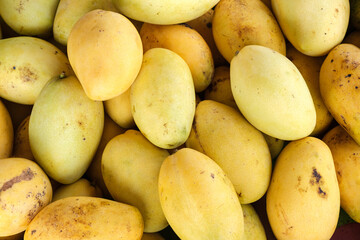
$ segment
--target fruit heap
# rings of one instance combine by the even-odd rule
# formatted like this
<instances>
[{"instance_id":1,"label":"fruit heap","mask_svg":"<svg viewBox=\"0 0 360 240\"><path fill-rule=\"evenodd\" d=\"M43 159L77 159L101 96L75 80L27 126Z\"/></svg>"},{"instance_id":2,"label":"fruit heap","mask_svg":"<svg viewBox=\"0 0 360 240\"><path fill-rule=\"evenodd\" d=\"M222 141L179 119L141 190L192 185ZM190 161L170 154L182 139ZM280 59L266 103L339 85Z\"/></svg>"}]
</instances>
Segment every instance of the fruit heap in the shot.
<instances>
[{"instance_id":1,"label":"fruit heap","mask_svg":"<svg viewBox=\"0 0 360 240\"><path fill-rule=\"evenodd\" d=\"M0 81L0 240L97 239L125 240L156 239L210 240L273 239L310 240L346 238L337 231L344 226L360 229L360 48L360 5L357 1L341 0L201 0L150 0L1 0ZM360 236L359 230L352 230L354 235Z\"/></svg>"}]
</instances>

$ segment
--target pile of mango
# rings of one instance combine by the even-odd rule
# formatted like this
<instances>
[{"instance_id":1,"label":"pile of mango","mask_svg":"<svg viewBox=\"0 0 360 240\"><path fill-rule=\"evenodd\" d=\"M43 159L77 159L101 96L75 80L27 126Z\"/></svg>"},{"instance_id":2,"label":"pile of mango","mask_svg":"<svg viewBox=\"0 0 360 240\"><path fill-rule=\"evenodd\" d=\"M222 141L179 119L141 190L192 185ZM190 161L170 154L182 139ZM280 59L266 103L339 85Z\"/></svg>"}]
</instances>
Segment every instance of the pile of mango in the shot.
<instances>
[{"instance_id":1,"label":"pile of mango","mask_svg":"<svg viewBox=\"0 0 360 240\"><path fill-rule=\"evenodd\" d=\"M0 50L0 239L49 240L81 239L142 240L150 239L215 240L271 239L312 240L331 239L340 223L341 214L358 227L360 220L360 2L353 0L152 0L0 0L1 31ZM261 200L265 204L261 215L256 207Z\"/></svg>"}]
</instances>

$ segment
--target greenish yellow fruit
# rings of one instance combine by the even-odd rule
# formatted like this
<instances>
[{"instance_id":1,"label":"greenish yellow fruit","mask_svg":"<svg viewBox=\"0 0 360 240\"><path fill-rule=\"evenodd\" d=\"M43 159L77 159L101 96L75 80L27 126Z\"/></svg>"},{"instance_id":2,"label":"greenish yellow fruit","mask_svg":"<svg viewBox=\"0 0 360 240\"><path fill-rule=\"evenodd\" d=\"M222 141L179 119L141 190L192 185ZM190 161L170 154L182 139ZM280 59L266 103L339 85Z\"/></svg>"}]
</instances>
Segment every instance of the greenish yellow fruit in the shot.
<instances>
[{"instance_id":1,"label":"greenish yellow fruit","mask_svg":"<svg viewBox=\"0 0 360 240\"><path fill-rule=\"evenodd\" d=\"M159 177L159 192L161 205L168 221L171 227L180 239L185 240L191 240L195 239L200 240L216 239L221 240L235 240L243 239L244 229L244 221L242 209L235 190L231 182L221 168L211 159L205 155L195 150L188 148L183 148L166 158L161 167Z\"/></svg>"},{"instance_id":2,"label":"greenish yellow fruit","mask_svg":"<svg viewBox=\"0 0 360 240\"><path fill-rule=\"evenodd\" d=\"M272 137L263 133L265 139L268 145L270 152L272 160L273 159L275 159L279 154L283 148L286 141Z\"/></svg>"},{"instance_id":3,"label":"greenish yellow fruit","mask_svg":"<svg viewBox=\"0 0 360 240\"><path fill-rule=\"evenodd\" d=\"M14 235L22 232L26 229L28 225L38 213L42 209L51 202L52 196L52 188L49 179L42 169L34 162L23 158L5 158L0 160L0 194L1 198L0 205L0 214L1 218L0 225L0 237L5 237Z\"/></svg>"},{"instance_id":4,"label":"greenish yellow fruit","mask_svg":"<svg viewBox=\"0 0 360 240\"><path fill-rule=\"evenodd\" d=\"M185 60L190 69L192 76L196 93L197 92L201 92L209 86L214 74L214 65L211 50L201 35L195 30L185 25L157 25L144 23L140 31L140 35L142 40L144 52L152 48L166 48L176 53Z\"/></svg>"},{"instance_id":5,"label":"greenish yellow fruit","mask_svg":"<svg viewBox=\"0 0 360 240\"><path fill-rule=\"evenodd\" d=\"M82 178L71 184L65 185L63 185L57 188L54 192L52 201L56 201L63 198L77 196L101 197L102 197L102 193L100 189L96 186L92 185L87 179L83 178Z\"/></svg>"},{"instance_id":6,"label":"greenish yellow fruit","mask_svg":"<svg viewBox=\"0 0 360 240\"><path fill-rule=\"evenodd\" d=\"M251 45L261 45L272 49L284 55L286 51L285 39L277 22L271 11L268 8L261 0L221 0L215 9L212 25L213 35L216 44L220 52L229 63L230 63L232 59L244 46Z\"/></svg>"},{"instance_id":7,"label":"greenish yellow fruit","mask_svg":"<svg viewBox=\"0 0 360 240\"><path fill-rule=\"evenodd\" d=\"M157 232L168 226L168 224L161 207L158 192L158 177L161 165L164 160L169 154L165 149L161 149L155 146L146 139L139 131L133 130L129 130L122 134L118 135L108 142L103 152L101 166L103 177L106 185L114 200L132 205L138 208L142 215L144 220L144 232Z\"/></svg>"},{"instance_id":8,"label":"greenish yellow fruit","mask_svg":"<svg viewBox=\"0 0 360 240\"><path fill-rule=\"evenodd\" d=\"M144 22L155 24L164 25L181 23L189 21L198 17L205 13L219 2L219 0L197 0L199 1L185 0L180 1L174 0L158 0L154 1L150 4L142 0L113 0L115 7L121 12L128 17L139 21Z\"/></svg>"},{"instance_id":9,"label":"greenish yellow fruit","mask_svg":"<svg viewBox=\"0 0 360 240\"><path fill-rule=\"evenodd\" d=\"M323 100L327 108L334 118L348 133L359 145L360 143L360 105L356 103L360 101L359 91L360 87L359 81L360 75L360 69L358 60L360 56L360 49L352 44L340 44L332 50L327 56L321 67L319 78L320 92Z\"/></svg>"},{"instance_id":10,"label":"greenish yellow fruit","mask_svg":"<svg viewBox=\"0 0 360 240\"><path fill-rule=\"evenodd\" d=\"M65 184L73 183L81 177L89 166L99 144L103 130L104 118L103 102L95 102L87 97L79 82L75 76L70 76L62 79L53 79L44 87L34 105L29 122L29 139L32 152L36 160L50 177L59 182Z\"/></svg>"},{"instance_id":11,"label":"greenish yellow fruit","mask_svg":"<svg viewBox=\"0 0 360 240\"><path fill-rule=\"evenodd\" d=\"M341 206L352 219L360 223L360 174L359 176L360 168L360 147L351 137L341 126L337 126L331 130L324 136L323 141L327 144L331 151L333 156L338 181L340 190Z\"/></svg>"},{"instance_id":12,"label":"greenish yellow fruit","mask_svg":"<svg viewBox=\"0 0 360 240\"><path fill-rule=\"evenodd\" d=\"M264 228L258 215L255 210L251 204L242 204L241 206L243 211L244 221L244 239L247 240L265 240L267 239Z\"/></svg>"},{"instance_id":13,"label":"greenish yellow fruit","mask_svg":"<svg viewBox=\"0 0 360 240\"><path fill-rule=\"evenodd\" d=\"M346 33L348 27L350 12L349 0L331 0L314 2L313 0L297 0L293 1L283 0L272 0L272 10L283 32L286 37L296 49L306 55L313 56L319 56L326 55L332 48L341 43Z\"/></svg>"},{"instance_id":14,"label":"greenish yellow fruit","mask_svg":"<svg viewBox=\"0 0 360 240\"><path fill-rule=\"evenodd\" d=\"M69 0L60 0L56 12L54 19L53 30L54 39L61 44L66 46L67 44L68 37L70 33L72 28L79 19L88 12L96 9L111 10L116 10L113 5L111 0L95 0L91 1L85 0L79 0L75 1Z\"/></svg>"},{"instance_id":15,"label":"greenish yellow fruit","mask_svg":"<svg viewBox=\"0 0 360 240\"><path fill-rule=\"evenodd\" d=\"M198 104L196 109L192 132L185 145L205 154L218 164L226 174L231 181L239 197L241 203L245 204L254 202L261 198L265 193L269 185L272 168L271 158L268 146L261 132L248 123L244 117L235 109L226 105L210 100L204 100Z\"/></svg>"},{"instance_id":16,"label":"greenish yellow fruit","mask_svg":"<svg viewBox=\"0 0 360 240\"><path fill-rule=\"evenodd\" d=\"M187 64L179 55L172 51L164 48L152 48L145 53L141 69L136 79L131 88L131 94L130 98L132 115L137 126L144 136L155 145L162 148L169 149L175 148L183 144L189 136L195 112L195 92L190 70Z\"/></svg>"},{"instance_id":17,"label":"greenish yellow fruit","mask_svg":"<svg viewBox=\"0 0 360 240\"><path fill-rule=\"evenodd\" d=\"M44 35L50 35L53 25L54 18L55 14L59 1L60 0L38 0L34 1L12 0L2 0L0 3L0 12L1 16L8 25L16 32L21 35Z\"/></svg>"},{"instance_id":18,"label":"greenish yellow fruit","mask_svg":"<svg viewBox=\"0 0 360 240\"><path fill-rule=\"evenodd\" d=\"M3 158L7 158L11 156L12 154L13 148L14 132L11 117L7 109L1 100L0 101L0 152L0 159Z\"/></svg>"},{"instance_id":19,"label":"greenish yellow fruit","mask_svg":"<svg viewBox=\"0 0 360 240\"><path fill-rule=\"evenodd\" d=\"M19 157L28 159L34 161L35 159L32 153L29 140L29 123L30 115L29 115L22 121L16 130L14 138L13 157Z\"/></svg>"},{"instance_id":20,"label":"greenish yellow fruit","mask_svg":"<svg viewBox=\"0 0 360 240\"><path fill-rule=\"evenodd\" d=\"M106 113L110 116L113 121L123 128L127 129L130 128L134 128L135 126L134 118L133 118L131 110L131 104L130 99L131 87L123 93L116 97L108 100L104 101L104 105Z\"/></svg>"},{"instance_id":21,"label":"greenish yellow fruit","mask_svg":"<svg viewBox=\"0 0 360 240\"><path fill-rule=\"evenodd\" d=\"M0 63L0 97L1 97L10 101L22 104L33 104L42 89L50 79L60 75L62 73L66 75L73 74L66 55L53 45L48 42L38 38L19 36L21 37L8 38L0 40Z\"/></svg>"},{"instance_id":22,"label":"greenish yellow fruit","mask_svg":"<svg viewBox=\"0 0 360 240\"><path fill-rule=\"evenodd\" d=\"M82 239L80 238L96 240L113 239L140 240L143 233L143 224L142 217L138 209L132 206L114 201L100 198L81 196L79 197L68 197L54 202L45 207L33 220L25 231L24 240L45 240Z\"/></svg>"},{"instance_id":23,"label":"greenish yellow fruit","mask_svg":"<svg viewBox=\"0 0 360 240\"><path fill-rule=\"evenodd\" d=\"M134 25L124 16L116 12L97 9L89 12L79 19L73 27L68 38L67 50L70 63L83 88L88 97L93 100L104 101L115 97L126 91L131 85L135 79L140 69L142 61L143 53L142 43L138 32Z\"/></svg>"},{"instance_id":24,"label":"greenish yellow fruit","mask_svg":"<svg viewBox=\"0 0 360 240\"><path fill-rule=\"evenodd\" d=\"M230 77L231 89L236 103L239 109L246 119L255 127L267 135L284 140L296 140L308 136L313 132L316 122L316 112L311 95L306 83L298 69L291 61L281 54L267 47L256 45L250 45L244 47L232 60L230 66Z\"/></svg>"},{"instance_id":25,"label":"greenish yellow fruit","mask_svg":"<svg viewBox=\"0 0 360 240\"><path fill-rule=\"evenodd\" d=\"M266 208L269 221L273 232L277 239L306 240L320 240L330 239L336 228L338 220L340 208L340 193L333 160L331 152L327 145L319 139L312 137L307 137L302 139L290 142L282 151L277 159L269 189L268 190L266 200Z\"/></svg>"},{"instance_id":26,"label":"greenish yellow fruit","mask_svg":"<svg viewBox=\"0 0 360 240\"><path fill-rule=\"evenodd\" d=\"M316 124L314 129L310 135L313 136L318 136L326 132L333 120L332 116L325 105L320 93L319 78L320 69L324 59L323 57L313 57L305 55L300 52L293 47L289 43L287 50L287 56L297 68L300 72L304 79L308 87L313 100L316 112Z\"/></svg>"}]
</instances>

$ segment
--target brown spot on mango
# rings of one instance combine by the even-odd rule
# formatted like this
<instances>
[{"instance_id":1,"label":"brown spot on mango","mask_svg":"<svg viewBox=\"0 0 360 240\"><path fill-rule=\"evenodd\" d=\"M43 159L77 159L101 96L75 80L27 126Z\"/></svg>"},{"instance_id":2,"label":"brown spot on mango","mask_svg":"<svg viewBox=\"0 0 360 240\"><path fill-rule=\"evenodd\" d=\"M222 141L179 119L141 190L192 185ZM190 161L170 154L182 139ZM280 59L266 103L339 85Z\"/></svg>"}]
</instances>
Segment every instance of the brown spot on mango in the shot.
<instances>
[{"instance_id":1,"label":"brown spot on mango","mask_svg":"<svg viewBox=\"0 0 360 240\"><path fill-rule=\"evenodd\" d=\"M21 174L5 182L1 188L0 187L0 192L5 191L12 187L13 185L22 181L29 181L33 179L35 175L35 174L30 168L26 168L28 169L23 170Z\"/></svg>"}]
</instances>

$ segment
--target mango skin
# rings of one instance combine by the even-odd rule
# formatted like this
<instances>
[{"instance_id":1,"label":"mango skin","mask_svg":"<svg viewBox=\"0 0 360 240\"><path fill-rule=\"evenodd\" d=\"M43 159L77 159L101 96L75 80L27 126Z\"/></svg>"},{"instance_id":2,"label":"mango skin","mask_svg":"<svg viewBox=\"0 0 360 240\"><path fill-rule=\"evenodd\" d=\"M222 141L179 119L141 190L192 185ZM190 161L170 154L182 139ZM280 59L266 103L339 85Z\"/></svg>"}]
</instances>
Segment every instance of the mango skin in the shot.
<instances>
[{"instance_id":1,"label":"mango skin","mask_svg":"<svg viewBox=\"0 0 360 240\"><path fill-rule=\"evenodd\" d=\"M161 25L165 25L181 23L189 21L194 19L202 15L217 4L220 0L200 0L196 1L188 0L179 1L175 0L159 0L155 2L150 3L139 0L113 0L115 7L122 13L128 17L139 21L144 22Z\"/></svg>"},{"instance_id":2,"label":"mango skin","mask_svg":"<svg viewBox=\"0 0 360 240\"><path fill-rule=\"evenodd\" d=\"M359 95L360 86L358 83L358 78L360 78L360 62L358 59L360 56L360 49L352 44L340 44L329 52L321 67L319 78L320 92L323 100L327 108L338 124L342 126L355 141L360 145L360 107L357 103L360 99L360 93Z\"/></svg>"},{"instance_id":3,"label":"mango skin","mask_svg":"<svg viewBox=\"0 0 360 240\"><path fill-rule=\"evenodd\" d=\"M0 46L1 50L0 55L0 60L1 64L0 69L1 76L0 81L0 97L16 103L32 105L35 101L40 92L49 80L62 74L69 75L73 73L66 55L53 45L46 41L38 38L21 36L19 37L9 38L0 40Z\"/></svg>"},{"instance_id":4,"label":"mango skin","mask_svg":"<svg viewBox=\"0 0 360 240\"><path fill-rule=\"evenodd\" d=\"M191 135L185 145L205 154L218 164L226 174L231 181L240 199L240 203L245 204L254 202L261 198L265 193L269 185L271 176L272 166L270 151L262 133L247 122L240 112L226 105L210 100L204 100L199 103L196 109Z\"/></svg>"},{"instance_id":5,"label":"mango skin","mask_svg":"<svg viewBox=\"0 0 360 240\"><path fill-rule=\"evenodd\" d=\"M241 206L243 211L244 221L244 239L248 239L249 240L253 239L260 240L265 240L267 239L264 228L260 219L257 213L254 208L251 204L242 204Z\"/></svg>"},{"instance_id":6,"label":"mango skin","mask_svg":"<svg viewBox=\"0 0 360 240\"><path fill-rule=\"evenodd\" d=\"M39 213L33 220L26 230L24 236L24 240L46 240L51 239L55 240L70 239L79 239L83 238L94 240L112 239L117 240L140 240L143 232L143 226L142 217L138 209L132 206L111 200L93 197L80 196L78 197L70 197L61 199L50 204Z\"/></svg>"},{"instance_id":7,"label":"mango skin","mask_svg":"<svg viewBox=\"0 0 360 240\"><path fill-rule=\"evenodd\" d=\"M282 151L278 157L273 173L271 182L266 197L266 209L271 227L277 239L308 240L312 239L317 240L326 239L330 239L336 228L338 220L340 208L340 193L334 164L331 152L327 145L318 138L310 137L290 142Z\"/></svg>"},{"instance_id":8,"label":"mango skin","mask_svg":"<svg viewBox=\"0 0 360 240\"><path fill-rule=\"evenodd\" d=\"M0 12L1 16L8 25L16 32L21 35L40 35L45 36L50 34L52 29L55 14L59 1L60 0L39 0L33 1L11 0L5 0L0 2Z\"/></svg>"},{"instance_id":9,"label":"mango skin","mask_svg":"<svg viewBox=\"0 0 360 240\"><path fill-rule=\"evenodd\" d=\"M283 32L286 37L296 49L306 55L313 56L322 56L327 54L332 48L341 43L346 33L349 23L350 9L349 0L337 0L321 1L315 2L311 0L298 0L294 1L282 0L272 0L271 2L273 12Z\"/></svg>"},{"instance_id":10,"label":"mango skin","mask_svg":"<svg viewBox=\"0 0 360 240\"><path fill-rule=\"evenodd\" d=\"M144 220L144 232L158 232L168 226L168 224L161 207L158 192L158 177L161 165L164 159L170 155L167 150L156 147L151 143L137 130L129 130L122 134L116 136L107 143L102 156L101 167L103 177L106 185L113 198L117 201L129 204L138 208L142 215Z\"/></svg>"},{"instance_id":11,"label":"mango skin","mask_svg":"<svg viewBox=\"0 0 360 240\"><path fill-rule=\"evenodd\" d=\"M144 52L152 48L160 47L162 48L166 48L176 53L183 58L190 68L196 92L201 92L207 88L211 82L214 74L214 64L211 51L208 45L201 35L195 30L185 25L166 25L168 26L144 23L140 31L140 35L143 43Z\"/></svg>"},{"instance_id":12,"label":"mango skin","mask_svg":"<svg viewBox=\"0 0 360 240\"><path fill-rule=\"evenodd\" d=\"M104 101L115 97L126 91L134 81L140 69L142 62L143 52L142 43L138 32L134 25L122 14L111 11L96 9L87 13L79 19L73 27L68 38L67 51L70 63L85 92L90 99L98 101Z\"/></svg>"},{"instance_id":13,"label":"mango skin","mask_svg":"<svg viewBox=\"0 0 360 240\"><path fill-rule=\"evenodd\" d=\"M219 166L215 162L205 155L195 150L187 148L182 148L165 159L161 167L159 177L159 194L162 207L165 215L170 225L179 238L186 240L196 239L199 240L212 239L225 240L242 239L244 232L244 222L242 209L233 185Z\"/></svg>"},{"instance_id":14,"label":"mango skin","mask_svg":"<svg viewBox=\"0 0 360 240\"><path fill-rule=\"evenodd\" d=\"M141 69L135 81L131 87L130 99L132 115L137 126L144 136L152 143L160 148L171 149L175 148L183 144L189 136L195 112L195 90L190 70L187 64L179 55L172 51L164 48L152 48L145 53Z\"/></svg>"},{"instance_id":15,"label":"mango skin","mask_svg":"<svg viewBox=\"0 0 360 240\"><path fill-rule=\"evenodd\" d=\"M324 137L323 136L323 141L327 144L331 151L333 156L336 172L340 190L341 206L351 218L355 221L360 223L360 178L359 174L360 168L360 147L342 127L338 125L326 133Z\"/></svg>"},{"instance_id":16,"label":"mango skin","mask_svg":"<svg viewBox=\"0 0 360 240\"><path fill-rule=\"evenodd\" d=\"M232 59L244 46L251 45L261 45L272 49L284 55L286 52L285 40L280 28L273 14L261 0L221 0L215 9L212 25L213 36L217 47L220 52L229 63L230 63Z\"/></svg>"},{"instance_id":17,"label":"mango skin","mask_svg":"<svg viewBox=\"0 0 360 240\"><path fill-rule=\"evenodd\" d=\"M0 152L0 159L3 158L7 158L11 156L13 148L14 132L11 117L6 107L0 99L0 147L1 145Z\"/></svg>"},{"instance_id":18,"label":"mango skin","mask_svg":"<svg viewBox=\"0 0 360 240\"><path fill-rule=\"evenodd\" d=\"M232 60L230 66L230 79L231 89L236 103L239 109L246 119L256 128L266 134L282 140L296 140L307 136L311 134L316 124L316 112L312 97L305 81L296 66L287 58L283 55L269 48L258 45L248 45L241 49L239 53Z\"/></svg>"},{"instance_id":19,"label":"mango skin","mask_svg":"<svg viewBox=\"0 0 360 240\"><path fill-rule=\"evenodd\" d=\"M0 237L3 237L17 234L23 232L38 212L51 202L52 196L52 187L49 179L42 169L35 162L22 158L5 158L0 160L0 193L1 197L0 206L0 214L1 218L0 225Z\"/></svg>"},{"instance_id":20,"label":"mango skin","mask_svg":"<svg viewBox=\"0 0 360 240\"><path fill-rule=\"evenodd\" d=\"M41 92L33 107L29 122L29 137L30 145L33 155L36 160L50 177L59 182L65 184L73 183L81 177L89 166L99 144L103 130L104 118L104 111L102 102L97 102L93 101L87 97L79 82L75 76L70 76L63 79L52 79L44 88Z\"/></svg>"}]
</instances>

